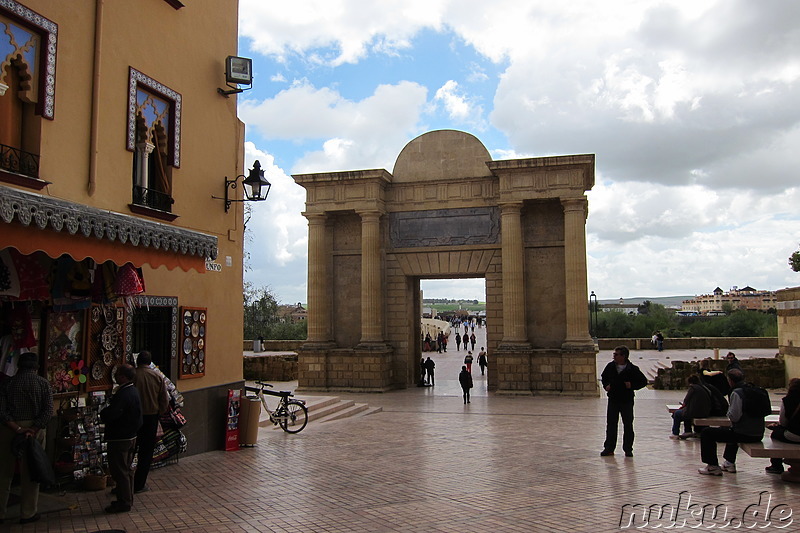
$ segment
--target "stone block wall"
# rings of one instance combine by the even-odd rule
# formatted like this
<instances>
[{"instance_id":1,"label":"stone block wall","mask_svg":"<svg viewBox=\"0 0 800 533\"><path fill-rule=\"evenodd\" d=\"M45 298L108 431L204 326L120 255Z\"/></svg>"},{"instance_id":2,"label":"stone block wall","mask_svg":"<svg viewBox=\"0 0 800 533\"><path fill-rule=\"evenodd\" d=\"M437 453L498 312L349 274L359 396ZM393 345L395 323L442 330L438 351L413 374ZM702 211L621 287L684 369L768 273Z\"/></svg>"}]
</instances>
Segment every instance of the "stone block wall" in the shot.
<instances>
[{"instance_id":1,"label":"stone block wall","mask_svg":"<svg viewBox=\"0 0 800 533\"><path fill-rule=\"evenodd\" d=\"M298 379L298 358L297 354L289 355L264 355L243 356L243 376L245 380L284 381L292 381Z\"/></svg>"},{"instance_id":2,"label":"stone block wall","mask_svg":"<svg viewBox=\"0 0 800 533\"><path fill-rule=\"evenodd\" d=\"M778 302L778 334L779 352L785 359L787 380L794 377L800 377L800 286L777 291L776 295Z\"/></svg>"},{"instance_id":3,"label":"stone block wall","mask_svg":"<svg viewBox=\"0 0 800 533\"><path fill-rule=\"evenodd\" d=\"M744 372L746 381L750 382L765 388L782 388L786 385L784 360L781 356L774 358L756 358L739 360ZM672 361L672 366L668 368L659 368L654 384L654 389L677 390L683 390L687 388L686 380L689 376L697 373L698 361L689 362L683 361ZM712 360L710 362L711 369L724 371L727 366L727 361L721 360Z\"/></svg>"},{"instance_id":4,"label":"stone block wall","mask_svg":"<svg viewBox=\"0 0 800 533\"><path fill-rule=\"evenodd\" d=\"M707 349L712 350L716 348L729 350L744 349L762 349L775 348L778 353L778 337L690 337L688 338L666 338L664 344L665 351L672 349ZM632 350L644 349L649 350L654 348L649 338L599 338L597 340L600 350L613 350L616 346L625 345Z\"/></svg>"}]
</instances>

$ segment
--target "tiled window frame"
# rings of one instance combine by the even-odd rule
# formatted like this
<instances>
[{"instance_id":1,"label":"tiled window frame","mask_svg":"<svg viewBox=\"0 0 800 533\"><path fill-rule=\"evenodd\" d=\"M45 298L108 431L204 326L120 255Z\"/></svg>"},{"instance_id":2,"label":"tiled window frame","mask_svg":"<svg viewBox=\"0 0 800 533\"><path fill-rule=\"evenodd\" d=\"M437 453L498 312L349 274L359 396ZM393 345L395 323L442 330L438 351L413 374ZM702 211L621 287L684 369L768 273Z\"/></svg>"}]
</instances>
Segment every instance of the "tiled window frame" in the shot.
<instances>
[{"instance_id":1,"label":"tiled window frame","mask_svg":"<svg viewBox=\"0 0 800 533\"><path fill-rule=\"evenodd\" d=\"M181 94L173 90L132 67L129 67L129 82L127 136L127 150L135 152L136 136L136 123L137 89L140 85L147 90L156 93L163 98L173 102L173 111L171 115L170 134L173 142L171 163L174 168L180 168L181 126L181 119L182 99Z\"/></svg>"},{"instance_id":2,"label":"tiled window frame","mask_svg":"<svg viewBox=\"0 0 800 533\"><path fill-rule=\"evenodd\" d=\"M17 19L32 30L40 34L42 43L41 66L39 70L40 82L40 92L36 106L36 113L49 120L54 120L55 106L56 58L57 48L58 25L52 21L14 0L0 0L0 9L3 9L7 16Z\"/></svg>"}]
</instances>

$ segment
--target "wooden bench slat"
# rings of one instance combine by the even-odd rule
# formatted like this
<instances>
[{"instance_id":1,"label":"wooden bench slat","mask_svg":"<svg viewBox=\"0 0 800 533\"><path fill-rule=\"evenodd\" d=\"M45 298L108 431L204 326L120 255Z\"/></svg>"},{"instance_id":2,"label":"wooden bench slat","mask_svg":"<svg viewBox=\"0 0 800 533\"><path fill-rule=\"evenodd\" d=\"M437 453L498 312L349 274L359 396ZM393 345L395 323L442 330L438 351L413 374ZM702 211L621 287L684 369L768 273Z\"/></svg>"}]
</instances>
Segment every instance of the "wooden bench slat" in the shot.
<instances>
[{"instance_id":1,"label":"wooden bench slat","mask_svg":"<svg viewBox=\"0 0 800 533\"><path fill-rule=\"evenodd\" d=\"M740 443L740 448L752 457L769 458L800 459L800 443L796 444L792 444L774 440L770 438L765 438L762 442L756 443Z\"/></svg>"}]
</instances>

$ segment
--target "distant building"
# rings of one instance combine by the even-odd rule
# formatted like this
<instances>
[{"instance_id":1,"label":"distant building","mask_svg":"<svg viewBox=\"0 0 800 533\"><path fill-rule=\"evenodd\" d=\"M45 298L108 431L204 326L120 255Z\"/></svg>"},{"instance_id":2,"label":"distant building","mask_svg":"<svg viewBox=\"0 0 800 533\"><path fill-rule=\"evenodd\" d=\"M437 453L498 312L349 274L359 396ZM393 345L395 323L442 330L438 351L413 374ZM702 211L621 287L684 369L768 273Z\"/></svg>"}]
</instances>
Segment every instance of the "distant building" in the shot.
<instances>
[{"instance_id":1,"label":"distant building","mask_svg":"<svg viewBox=\"0 0 800 533\"><path fill-rule=\"evenodd\" d=\"M740 289L735 286L727 293L717 286L711 294L698 296L692 299L683 301L681 311L686 312L695 312L701 315L714 316L722 313L724 304L728 304L734 309L757 310L764 311L777 308L777 298L775 292L771 291L757 290L749 286Z\"/></svg>"},{"instance_id":2,"label":"distant building","mask_svg":"<svg viewBox=\"0 0 800 533\"><path fill-rule=\"evenodd\" d=\"M603 304L599 305L600 311L605 312L622 312L622 313L635 315L638 314L638 309L639 305L635 303L625 303L623 298L620 298L618 304Z\"/></svg>"},{"instance_id":3,"label":"distant building","mask_svg":"<svg viewBox=\"0 0 800 533\"><path fill-rule=\"evenodd\" d=\"M307 312L300 302L296 304L284 305L279 305L277 313L279 321L285 323L296 323L307 319Z\"/></svg>"}]
</instances>

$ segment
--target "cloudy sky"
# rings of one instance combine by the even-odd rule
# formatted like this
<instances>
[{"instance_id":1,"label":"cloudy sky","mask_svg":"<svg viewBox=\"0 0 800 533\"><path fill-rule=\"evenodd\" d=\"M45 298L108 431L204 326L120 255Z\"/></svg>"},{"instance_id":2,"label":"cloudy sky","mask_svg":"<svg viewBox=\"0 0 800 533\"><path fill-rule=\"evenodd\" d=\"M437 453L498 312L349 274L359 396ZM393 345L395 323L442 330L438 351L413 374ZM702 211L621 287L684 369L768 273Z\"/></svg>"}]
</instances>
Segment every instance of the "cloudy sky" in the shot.
<instances>
[{"instance_id":1,"label":"cloudy sky","mask_svg":"<svg viewBox=\"0 0 800 533\"><path fill-rule=\"evenodd\" d=\"M588 287L602 299L642 296L692 295L744 285L773 290L800 284L800 275L789 270L787 259L800 243L800 2L793 0L572 0L565 2L530 0L240 0L240 55L254 58L254 88L239 96L239 116L247 125L246 165L259 159L274 187L267 202L254 205L250 226L258 240L247 245L252 258L246 278L257 286L269 286L281 302L306 302L307 224L302 216L306 191L294 183L290 174L380 168L391 170L401 149L416 136L434 129L459 129L477 136L496 159L596 153L596 185L588 195ZM483 281L462 280L424 285L427 296L483 299Z\"/></svg>"}]
</instances>

